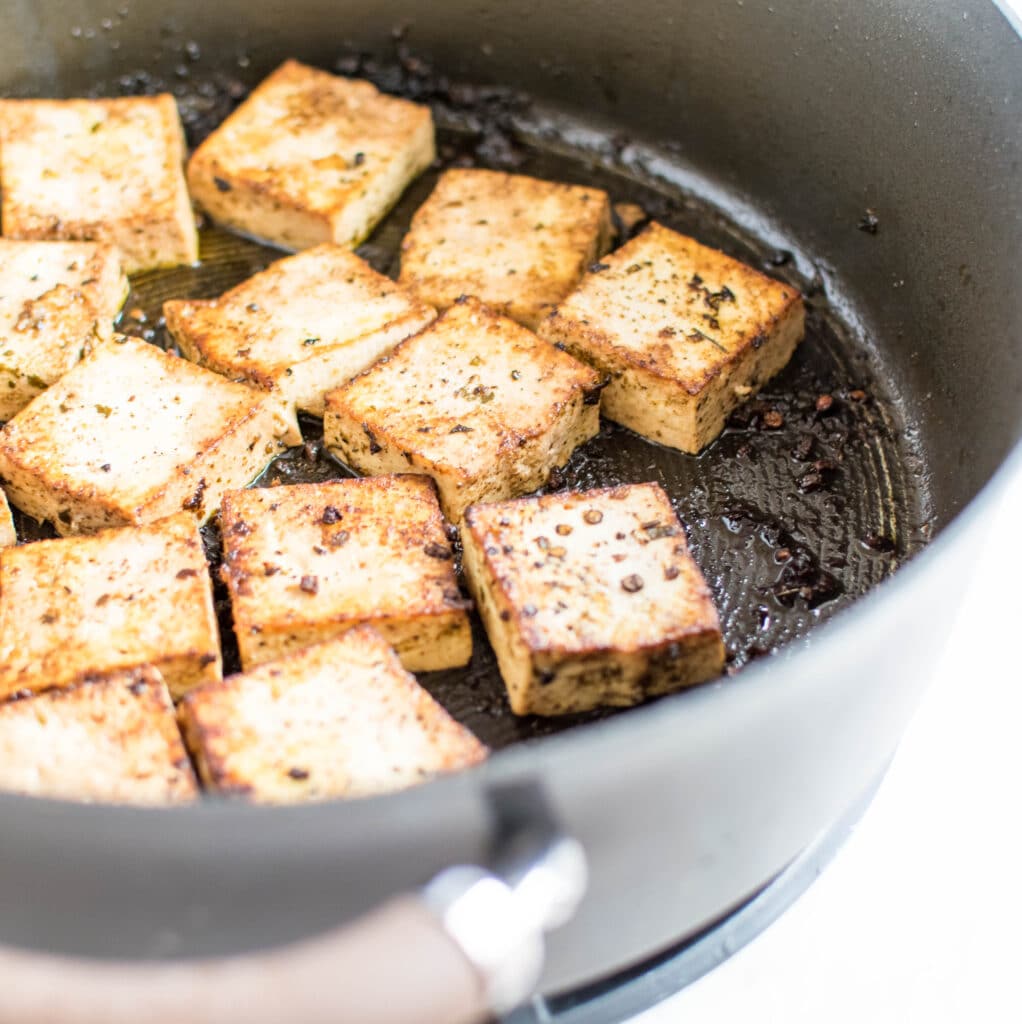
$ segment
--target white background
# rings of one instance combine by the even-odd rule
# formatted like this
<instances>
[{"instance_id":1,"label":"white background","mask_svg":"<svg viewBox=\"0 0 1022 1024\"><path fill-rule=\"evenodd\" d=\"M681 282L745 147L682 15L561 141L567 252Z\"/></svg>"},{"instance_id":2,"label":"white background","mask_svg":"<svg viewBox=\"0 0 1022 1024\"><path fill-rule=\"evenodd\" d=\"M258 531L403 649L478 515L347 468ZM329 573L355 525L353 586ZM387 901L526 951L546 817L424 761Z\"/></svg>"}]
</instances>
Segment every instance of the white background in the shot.
<instances>
[{"instance_id":1,"label":"white background","mask_svg":"<svg viewBox=\"0 0 1022 1024\"><path fill-rule=\"evenodd\" d=\"M991 521L940 669L906 736L879 792L854 833L823 874L776 923L714 971L632 1022L638 1024L742 1022L763 1024L1018 1024L1022 1020L1022 704L1022 475L1018 472ZM947 579L949 601L961 592L961 580ZM1022 0L1006 2L1022 18Z\"/></svg>"}]
</instances>

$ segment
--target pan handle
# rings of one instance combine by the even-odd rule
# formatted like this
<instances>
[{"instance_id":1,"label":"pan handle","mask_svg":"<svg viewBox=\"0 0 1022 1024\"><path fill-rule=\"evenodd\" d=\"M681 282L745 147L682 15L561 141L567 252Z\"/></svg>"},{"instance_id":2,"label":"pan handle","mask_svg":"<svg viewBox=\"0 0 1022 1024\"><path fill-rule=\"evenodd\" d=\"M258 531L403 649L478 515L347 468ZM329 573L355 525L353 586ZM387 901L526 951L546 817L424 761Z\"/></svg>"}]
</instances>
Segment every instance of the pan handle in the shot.
<instances>
[{"instance_id":1,"label":"pan handle","mask_svg":"<svg viewBox=\"0 0 1022 1024\"><path fill-rule=\"evenodd\" d=\"M396 898L349 925L314 938L269 951L201 961L152 962L88 960L0 947L0 1024L136 1024L141 1018L152 1024L278 1024L290 1020L313 1024L471 1024L510 1010L533 992L543 961L543 933L572 916L586 886L586 869L583 851L572 839L558 838L512 883L473 865L446 869L419 893Z\"/></svg>"}]
</instances>

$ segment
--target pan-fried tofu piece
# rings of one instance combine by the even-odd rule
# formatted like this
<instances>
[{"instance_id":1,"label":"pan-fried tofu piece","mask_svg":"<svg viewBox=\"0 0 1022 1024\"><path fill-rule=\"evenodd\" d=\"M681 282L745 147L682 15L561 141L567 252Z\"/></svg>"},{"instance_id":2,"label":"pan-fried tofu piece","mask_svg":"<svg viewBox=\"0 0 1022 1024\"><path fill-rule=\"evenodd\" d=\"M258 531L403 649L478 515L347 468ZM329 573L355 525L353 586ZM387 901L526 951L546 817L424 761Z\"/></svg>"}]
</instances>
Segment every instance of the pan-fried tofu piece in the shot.
<instances>
[{"instance_id":1,"label":"pan-fried tofu piece","mask_svg":"<svg viewBox=\"0 0 1022 1024\"><path fill-rule=\"evenodd\" d=\"M97 339L111 336L113 322L127 294L128 285L117 248L106 244L83 242L15 241L0 238L0 422L9 419L80 360Z\"/></svg>"},{"instance_id":2,"label":"pan-fried tofu piece","mask_svg":"<svg viewBox=\"0 0 1022 1024\"><path fill-rule=\"evenodd\" d=\"M649 439L691 453L697 453L719 435L730 412L787 364L804 333L804 305L798 292L721 253L653 222L647 229L596 265L575 291L539 326L539 334L597 367L611 379L601 401L604 415Z\"/></svg>"},{"instance_id":3,"label":"pan-fried tofu piece","mask_svg":"<svg viewBox=\"0 0 1022 1024\"><path fill-rule=\"evenodd\" d=\"M624 706L715 677L724 667L724 651L719 623L709 589L688 550L683 529L664 491L654 483L580 492L567 492L469 508L462 529L465 572L496 656L514 713L548 715L584 711L603 705Z\"/></svg>"},{"instance_id":4,"label":"pan-fried tofu piece","mask_svg":"<svg viewBox=\"0 0 1022 1024\"><path fill-rule=\"evenodd\" d=\"M17 545L17 537L12 515L5 493L0 488L0 548Z\"/></svg>"},{"instance_id":5,"label":"pan-fried tofu piece","mask_svg":"<svg viewBox=\"0 0 1022 1024\"><path fill-rule=\"evenodd\" d=\"M427 107L380 93L371 83L341 78L289 59L274 72L197 148L188 165L188 180L192 195L216 221L288 249L303 249L329 240L352 248L363 242L408 186L435 158L433 121Z\"/></svg>"},{"instance_id":6,"label":"pan-fried tofu piece","mask_svg":"<svg viewBox=\"0 0 1022 1024\"><path fill-rule=\"evenodd\" d=\"M414 298L344 247L327 243L277 262L215 300L170 300L163 305L168 329L186 357L219 373L267 390L280 390L288 405L322 417L325 392L346 383L405 338L435 320L435 310Z\"/></svg>"},{"instance_id":7,"label":"pan-fried tofu piece","mask_svg":"<svg viewBox=\"0 0 1022 1024\"><path fill-rule=\"evenodd\" d=\"M105 99L0 99L0 179L3 233L7 238L101 241L114 244L120 249L127 272L192 263L198 259L198 243L194 217L183 173L185 145L176 103L170 94L154 96Z\"/></svg>"},{"instance_id":8,"label":"pan-fried tofu piece","mask_svg":"<svg viewBox=\"0 0 1022 1024\"><path fill-rule=\"evenodd\" d=\"M428 477L405 475L229 492L224 499L221 517L225 556L223 575L229 589L242 666L248 669L314 643L327 640L360 623L372 623L392 645L409 671L426 671L465 665L473 650L466 602L461 595L433 483Z\"/></svg>"},{"instance_id":9,"label":"pan-fried tofu piece","mask_svg":"<svg viewBox=\"0 0 1022 1024\"><path fill-rule=\"evenodd\" d=\"M181 513L151 525L107 531L95 536L48 540L0 550L0 699L22 692L67 685L83 674L106 672L151 664L160 670L172 694L179 696L193 686L221 678L221 661L211 585L201 538L191 515Z\"/></svg>"},{"instance_id":10,"label":"pan-fried tofu piece","mask_svg":"<svg viewBox=\"0 0 1022 1024\"><path fill-rule=\"evenodd\" d=\"M607 250L611 232L610 206L607 194L600 190L482 169L451 169L443 173L432 194L416 213L402 245L400 281L429 303L444 310L463 294L474 295L494 309L534 329L546 314L577 285L586 267Z\"/></svg>"},{"instance_id":11,"label":"pan-fried tofu piece","mask_svg":"<svg viewBox=\"0 0 1022 1024\"><path fill-rule=\"evenodd\" d=\"M259 801L280 803L343 797L362 797L405 788L435 775L474 765L486 757L486 748L439 705L402 666L379 633L368 626L359 626L332 640L192 692L179 707L183 730L204 781L213 789Z\"/></svg>"},{"instance_id":12,"label":"pan-fried tofu piece","mask_svg":"<svg viewBox=\"0 0 1022 1024\"><path fill-rule=\"evenodd\" d=\"M184 509L201 523L218 509L223 491L245 486L264 469L298 427L285 418L279 399L231 381L139 340L120 337L102 344L0 430L0 476L13 503L36 519L52 521L61 535L93 531L106 527L150 522Z\"/></svg>"},{"instance_id":13,"label":"pan-fried tofu piece","mask_svg":"<svg viewBox=\"0 0 1022 1024\"><path fill-rule=\"evenodd\" d=\"M81 680L68 689L49 691L0 705L0 788L29 795L82 801L152 805L193 801L198 793L197 783L178 728L168 691L158 672L149 666Z\"/></svg>"},{"instance_id":14,"label":"pan-fried tofu piece","mask_svg":"<svg viewBox=\"0 0 1022 1024\"><path fill-rule=\"evenodd\" d=\"M323 439L334 453L365 476L415 471L435 478L445 516L455 524L469 504L527 493L543 485L555 467L563 466L575 448L598 433L599 375L507 318L495 315L472 298L456 304L429 327L401 343L393 353L342 388L327 395Z\"/></svg>"}]
</instances>

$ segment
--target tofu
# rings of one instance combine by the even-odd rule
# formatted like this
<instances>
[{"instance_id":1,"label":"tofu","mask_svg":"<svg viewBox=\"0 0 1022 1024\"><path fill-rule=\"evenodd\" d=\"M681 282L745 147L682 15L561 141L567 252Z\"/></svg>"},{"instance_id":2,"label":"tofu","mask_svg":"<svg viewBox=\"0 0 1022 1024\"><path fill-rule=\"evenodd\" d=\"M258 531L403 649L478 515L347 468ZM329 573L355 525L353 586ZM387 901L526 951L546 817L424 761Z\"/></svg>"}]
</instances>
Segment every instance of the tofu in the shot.
<instances>
[{"instance_id":1,"label":"tofu","mask_svg":"<svg viewBox=\"0 0 1022 1024\"><path fill-rule=\"evenodd\" d=\"M455 720L402 667L397 657L376 630L362 625L329 642L309 648L189 694L180 707L182 727L203 779L211 789L260 802L280 803L369 796L406 788L438 774L469 767L485 759L486 748Z\"/></svg>"},{"instance_id":2,"label":"tofu","mask_svg":"<svg viewBox=\"0 0 1022 1024\"><path fill-rule=\"evenodd\" d=\"M187 358L228 377L267 390L279 390L289 406L323 417L325 392L342 385L390 350L401 340L429 324L436 316L435 310L411 296L344 247L326 243L277 262L215 300L170 300L163 305L167 328Z\"/></svg>"},{"instance_id":3,"label":"tofu","mask_svg":"<svg viewBox=\"0 0 1022 1024\"><path fill-rule=\"evenodd\" d=\"M17 536L10 507L4 492L0 489L0 548L17 545Z\"/></svg>"},{"instance_id":4,"label":"tofu","mask_svg":"<svg viewBox=\"0 0 1022 1024\"><path fill-rule=\"evenodd\" d=\"M472 645L467 603L459 590L453 559L433 483L428 477L405 475L229 492L224 499L221 521L225 553L223 575L231 597L235 630L243 667L247 669L335 636L360 623L371 623L392 645L409 671L428 671L465 665L471 658Z\"/></svg>"},{"instance_id":5,"label":"tofu","mask_svg":"<svg viewBox=\"0 0 1022 1024\"><path fill-rule=\"evenodd\" d=\"M278 399L219 376L139 340L120 337L101 345L0 429L0 477L12 502L29 515L52 522L60 534L86 533L113 526L148 523L184 509L200 524L218 509L223 491L247 485L282 450L297 426L286 419Z\"/></svg>"},{"instance_id":6,"label":"tofu","mask_svg":"<svg viewBox=\"0 0 1022 1024\"><path fill-rule=\"evenodd\" d=\"M731 410L787 365L804 333L804 306L799 292L729 257L654 222L648 228L602 261L540 326L537 333L595 366L611 380L602 398L602 414L649 439L689 453L697 453L719 435Z\"/></svg>"},{"instance_id":7,"label":"tofu","mask_svg":"<svg viewBox=\"0 0 1022 1024\"><path fill-rule=\"evenodd\" d=\"M128 284L117 249L108 244L81 242L19 241L0 239L0 422L9 419L80 360L97 339L111 336L114 320L127 296Z\"/></svg>"},{"instance_id":8,"label":"tofu","mask_svg":"<svg viewBox=\"0 0 1022 1024\"><path fill-rule=\"evenodd\" d=\"M432 325L398 345L394 352L345 386L327 395L323 438L331 451L364 476L413 471L426 474L436 481L444 515L455 524L470 504L528 493L544 485L553 469L564 464L576 447L597 434L601 379L596 372L540 339L516 322L493 313L472 298L455 304Z\"/></svg>"},{"instance_id":9,"label":"tofu","mask_svg":"<svg viewBox=\"0 0 1022 1024\"><path fill-rule=\"evenodd\" d=\"M416 213L402 245L400 281L424 301L445 310L462 294L475 296L495 310L533 329L578 284L586 267L608 249L611 232L610 204L607 194L600 190L482 169L452 169L443 173L432 194Z\"/></svg>"},{"instance_id":10,"label":"tofu","mask_svg":"<svg viewBox=\"0 0 1022 1024\"><path fill-rule=\"evenodd\" d=\"M435 158L434 127L428 107L380 93L370 82L347 79L289 60L272 73L197 149L188 164L188 182L193 197L216 220L236 230L288 249L304 249L328 240L352 248L364 241L406 188Z\"/></svg>"},{"instance_id":11,"label":"tofu","mask_svg":"<svg viewBox=\"0 0 1022 1024\"><path fill-rule=\"evenodd\" d=\"M567 492L469 508L462 529L465 573L496 656L514 714L558 715L603 706L625 706L715 677L723 670L725 653L712 596L687 546L684 532L666 494L657 484L649 483L581 492Z\"/></svg>"},{"instance_id":12,"label":"tofu","mask_svg":"<svg viewBox=\"0 0 1022 1024\"><path fill-rule=\"evenodd\" d=\"M197 798L197 781L179 731L168 692L158 672L150 666L103 676L84 678L68 689L50 691L0 705L0 789L36 796L81 801L151 805L185 803Z\"/></svg>"},{"instance_id":13,"label":"tofu","mask_svg":"<svg viewBox=\"0 0 1022 1024\"><path fill-rule=\"evenodd\" d=\"M109 531L94 536L47 540L0 550L0 698L68 685L84 674L117 671L150 664L159 670L175 698L198 684L221 679L221 660L211 584L201 538L190 514L180 513L155 524Z\"/></svg>"},{"instance_id":14,"label":"tofu","mask_svg":"<svg viewBox=\"0 0 1022 1024\"><path fill-rule=\"evenodd\" d=\"M185 144L176 102L169 93L155 96L102 99L0 99L0 179L3 235L8 238L81 240L111 243L119 248L127 273L193 263L198 259L198 238L183 171Z\"/></svg>"}]
</instances>

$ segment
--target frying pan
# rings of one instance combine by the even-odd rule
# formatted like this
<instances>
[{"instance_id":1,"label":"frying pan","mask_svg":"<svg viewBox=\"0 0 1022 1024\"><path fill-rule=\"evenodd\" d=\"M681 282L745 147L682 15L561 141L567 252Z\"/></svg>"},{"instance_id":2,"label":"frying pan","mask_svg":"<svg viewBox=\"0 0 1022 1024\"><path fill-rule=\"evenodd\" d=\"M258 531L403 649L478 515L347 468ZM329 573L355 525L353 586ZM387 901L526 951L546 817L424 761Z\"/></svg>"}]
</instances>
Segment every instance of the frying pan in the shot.
<instances>
[{"instance_id":1,"label":"frying pan","mask_svg":"<svg viewBox=\"0 0 1022 1024\"><path fill-rule=\"evenodd\" d=\"M905 0L579 3L453 1L424 8L391 0L140 4L120 0L3 2L2 85L6 95L65 95L175 88L193 141L284 56L375 78L385 87L435 104L445 158L600 183L661 219L796 283L810 300L810 332L794 362L703 457L678 457L612 428L570 463L558 487L616 479L662 479L677 505L720 604L734 676L610 718L550 723L507 716L484 644L470 671L423 682L498 751L484 768L381 799L281 809L212 802L171 812L0 798L0 1020L116 1021L146 1009L147 1019L467 1020L525 994L539 959L535 931L572 910L588 862L588 887L575 915L549 939L540 987L556 992L635 962L719 919L774 876L867 788L889 758L939 652L992 492L1008 474L1022 472L1022 303L1017 285L1022 245L1021 43L1000 9L979 0L950 5ZM274 256L261 248L208 230L202 268L137 280L133 302L151 314L124 327L162 340L153 313L168 294L216 294ZM429 189L429 178L415 185L363 254L387 270L408 213ZM344 472L315 452L314 423L305 424L314 444L272 469L264 483ZM522 889L541 893L549 882L531 920L522 924ZM762 430L766 407L783 412L783 429Z\"/></svg>"}]
</instances>

